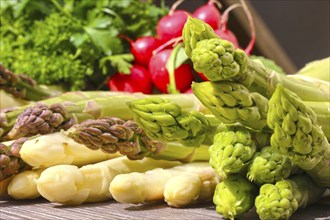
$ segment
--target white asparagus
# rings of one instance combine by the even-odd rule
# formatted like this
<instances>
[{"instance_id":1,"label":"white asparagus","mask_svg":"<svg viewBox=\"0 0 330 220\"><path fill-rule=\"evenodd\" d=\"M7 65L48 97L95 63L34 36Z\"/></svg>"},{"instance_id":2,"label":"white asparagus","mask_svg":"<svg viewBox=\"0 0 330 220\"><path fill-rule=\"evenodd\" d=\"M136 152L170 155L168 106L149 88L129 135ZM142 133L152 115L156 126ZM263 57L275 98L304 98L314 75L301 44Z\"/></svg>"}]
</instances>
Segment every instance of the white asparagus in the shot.
<instances>
[{"instance_id":1,"label":"white asparagus","mask_svg":"<svg viewBox=\"0 0 330 220\"><path fill-rule=\"evenodd\" d=\"M40 194L46 199L52 202L60 203L66 205L79 205L86 202L92 202L103 201L111 198L111 195L109 191L109 187L111 182L118 174L134 172L143 172L158 167L167 168L179 165L181 163L177 161L157 160L149 158L145 158L141 160L130 160L125 157L120 157L93 164L86 165L79 168L73 165L58 165L47 168L41 173L40 178L36 180L37 188Z\"/></svg>"},{"instance_id":2,"label":"white asparagus","mask_svg":"<svg viewBox=\"0 0 330 220\"><path fill-rule=\"evenodd\" d=\"M208 167L197 172L185 172L182 174L173 177L168 180L165 185L164 190L164 200L169 206L178 208L200 203L212 201L213 196L216 185L218 183L218 179L215 171L210 167Z\"/></svg>"},{"instance_id":3,"label":"white asparagus","mask_svg":"<svg viewBox=\"0 0 330 220\"><path fill-rule=\"evenodd\" d=\"M100 150L93 150L88 148L84 145L80 144L69 138L61 132L57 132L55 133L42 135L34 137L26 141L22 146L20 152L21 157L23 161L33 167L39 168L43 168L50 167L56 165L63 164L67 164L80 166L92 163L96 163L102 161L120 156L119 153L112 154L106 153Z\"/></svg>"},{"instance_id":4,"label":"white asparagus","mask_svg":"<svg viewBox=\"0 0 330 220\"><path fill-rule=\"evenodd\" d=\"M143 173L131 172L133 173L123 174L117 175L113 180L110 185L109 191L115 200L121 203L131 203L136 204L154 201L159 201L164 199L164 190L166 182L173 177L187 172L196 172L211 166L206 162L192 162L165 169L163 168L156 168Z\"/></svg>"},{"instance_id":5,"label":"white asparagus","mask_svg":"<svg viewBox=\"0 0 330 220\"><path fill-rule=\"evenodd\" d=\"M13 177L9 184L7 189L8 193L8 195L16 199L34 199L40 197L40 194L37 189L37 185L36 185L35 181L40 175L43 170L44 169L38 169L36 170L26 170L19 173Z\"/></svg>"}]
</instances>

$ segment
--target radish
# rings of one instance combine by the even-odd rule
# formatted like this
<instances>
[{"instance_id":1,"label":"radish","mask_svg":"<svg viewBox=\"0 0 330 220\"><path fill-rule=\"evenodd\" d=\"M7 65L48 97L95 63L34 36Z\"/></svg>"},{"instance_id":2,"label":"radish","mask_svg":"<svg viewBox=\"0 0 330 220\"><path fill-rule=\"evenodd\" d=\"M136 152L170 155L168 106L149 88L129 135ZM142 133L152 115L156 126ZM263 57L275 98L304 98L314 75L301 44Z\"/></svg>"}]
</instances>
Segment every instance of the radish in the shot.
<instances>
[{"instance_id":1,"label":"radish","mask_svg":"<svg viewBox=\"0 0 330 220\"><path fill-rule=\"evenodd\" d=\"M153 51L161 45L161 41L155 37L153 36L143 36L134 40L134 41L126 35L120 34L119 33L118 37L124 39L129 42L130 46L130 51L131 53L134 57L134 63L137 64L141 65L147 68L150 59L153 54Z\"/></svg>"},{"instance_id":2,"label":"radish","mask_svg":"<svg viewBox=\"0 0 330 220\"><path fill-rule=\"evenodd\" d=\"M255 40L255 30L253 21L252 16L244 0L240 0L241 3L237 3L232 5L225 10L221 18L219 28L215 30L215 33L220 37L231 42L232 42L235 47L236 48L240 48L237 38L234 33L230 31L227 27L227 20L228 22L229 13L234 9L239 7L243 7L243 9L248 19L250 27L251 33L251 38L249 43L245 49L245 53L249 55L251 52L254 46Z\"/></svg>"},{"instance_id":3,"label":"radish","mask_svg":"<svg viewBox=\"0 0 330 220\"><path fill-rule=\"evenodd\" d=\"M164 43L174 38L176 38L182 36L182 30L187 19L187 14L189 14L190 13L184 10L176 10L176 7L184 0L180 0L173 4L169 13L158 21L156 29L157 37Z\"/></svg>"},{"instance_id":4,"label":"radish","mask_svg":"<svg viewBox=\"0 0 330 220\"><path fill-rule=\"evenodd\" d=\"M153 56L150 60L149 65L149 69L151 76L152 81L157 88L163 93L168 93L168 86L170 82L169 72L166 67L167 62L170 56L173 49L166 49L161 51ZM174 75L176 88L179 92L183 93L190 88L191 84L194 79L192 67L188 64L183 64L174 70Z\"/></svg>"},{"instance_id":5,"label":"radish","mask_svg":"<svg viewBox=\"0 0 330 220\"><path fill-rule=\"evenodd\" d=\"M221 15L218 9L215 5L215 3L221 8L221 3L215 0L209 0L206 4L198 8L193 12L192 16L201 20L210 25L213 29L217 29L219 27Z\"/></svg>"},{"instance_id":6,"label":"radish","mask_svg":"<svg viewBox=\"0 0 330 220\"><path fill-rule=\"evenodd\" d=\"M126 74L120 73L118 72L113 75L108 82L108 86L111 91L117 91L136 92L140 92L146 94L151 94L153 88L151 79L149 71L145 68L144 67L134 63L130 69L130 74Z\"/></svg>"},{"instance_id":7,"label":"radish","mask_svg":"<svg viewBox=\"0 0 330 220\"><path fill-rule=\"evenodd\" d=\"M160 40L152 36L144 36L139 38L134 41L130 42L131 48L131 52L133 55L135 59L135 63L143 66L148 67L149 62L151 57L152 57L152 52L161 45L161 44Z\"/></svg>"}]
</instances>

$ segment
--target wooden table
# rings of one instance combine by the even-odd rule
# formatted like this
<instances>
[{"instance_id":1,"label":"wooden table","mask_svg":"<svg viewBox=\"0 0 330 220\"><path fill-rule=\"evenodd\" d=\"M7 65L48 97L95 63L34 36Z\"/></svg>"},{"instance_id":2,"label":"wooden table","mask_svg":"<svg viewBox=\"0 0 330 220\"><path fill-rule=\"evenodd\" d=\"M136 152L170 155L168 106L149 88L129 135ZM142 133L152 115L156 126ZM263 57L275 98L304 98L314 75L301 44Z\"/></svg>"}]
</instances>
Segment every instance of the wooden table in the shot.
<instances>
[{"instance_id":1,"label":"wooden table","mask_svg":"<svg viewBox=\"0 0 330 220\"><path fill-rule=\"evenodd\" d=\"M184 220L220 220L225 218L215 212L215 208L212 203L204 204L187 208L170 208L164 203L154 203L141 205L121 204L111 200L103 202L84 204L80 206L63 206L55 203L51 203L43 199L27 200L16 200L8 198L2 198L0 201L0 219L7 220L20 220L24 219L43 220L55 220L59 219L80 220L104 220L108 219L115 220ZM291 220L326 220L330 220L330 199L329 197L318 203L309 206L304 209L299 210L292 216ZM240 219L244 220L257 220L258 218L254 209L253 209Z\"/></svg>"}]
</instances>

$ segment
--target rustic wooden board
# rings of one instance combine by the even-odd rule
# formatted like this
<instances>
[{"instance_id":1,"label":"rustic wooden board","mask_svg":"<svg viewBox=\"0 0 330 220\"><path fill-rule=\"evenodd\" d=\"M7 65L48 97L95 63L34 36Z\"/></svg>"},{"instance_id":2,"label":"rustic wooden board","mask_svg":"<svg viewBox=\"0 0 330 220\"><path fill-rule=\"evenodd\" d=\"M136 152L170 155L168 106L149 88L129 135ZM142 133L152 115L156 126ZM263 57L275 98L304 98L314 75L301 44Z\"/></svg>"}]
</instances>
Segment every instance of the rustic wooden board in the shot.
<instances>
[{"instance_id":1,"label":"rustic wooden board","mask_svg":"<svg viewBox=\"0 0 330 220\"><path fill-rule=\"evenodd\" d=\"M24 219L43 220L57 220L61 219L80 220L91 219L96 220L101 219L122 220L168 220L220 220L224 218L215 212L215 206L211 203L181 209L168 207L165 203L154 203L142 205L122 204L116 202L112 200L103 202L86 204L79 206L63 206L55 203L51 203L43 199L27 200L20 200L20 201L8 198L2 198L0 201L0 219L7 220L20 220ZM291 220L323 220L330 219L330 197L325 201L309 206L304 209L299 210L292 216ZM240 219L244 220L257 220L258 218L254 210L252 210Z\"/></svg>"}]
</instances>

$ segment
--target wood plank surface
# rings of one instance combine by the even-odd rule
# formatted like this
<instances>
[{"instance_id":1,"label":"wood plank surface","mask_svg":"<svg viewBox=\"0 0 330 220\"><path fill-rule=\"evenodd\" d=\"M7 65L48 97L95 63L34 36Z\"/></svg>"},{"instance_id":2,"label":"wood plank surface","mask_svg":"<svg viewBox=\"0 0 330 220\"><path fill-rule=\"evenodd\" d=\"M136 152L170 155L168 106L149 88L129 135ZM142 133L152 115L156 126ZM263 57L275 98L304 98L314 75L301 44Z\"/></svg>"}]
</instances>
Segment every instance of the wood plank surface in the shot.
<instances>
[{"instance_id":1,"label":"wood plank surface","mask_svg":"<svg viewBox=\"0 0 330 220\"><path fill-rule=\"evenodd\" d=\"M27 200L16 200L9 198L2 198L0 201L0 219L7 220L20 220L24 219L29 220L63 220L85 220L89 219L94 220L104 219L115 220L185 220L220 220L224 218L215 212L215 208L212 203L204 204L186 208L170 208L164 203L154 203L139 205L125 204L121 204L111 200L103 202L85 204L78 206L65 206L55 203L51 203L43 199ZM293 220L330 220L330 198L328 197L323 201L305 208L297 211L291 218ZM257 220L258 218L254 209L253 209L240 219L245 220Z\"/></svg>"}]
</instances>

